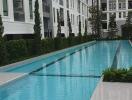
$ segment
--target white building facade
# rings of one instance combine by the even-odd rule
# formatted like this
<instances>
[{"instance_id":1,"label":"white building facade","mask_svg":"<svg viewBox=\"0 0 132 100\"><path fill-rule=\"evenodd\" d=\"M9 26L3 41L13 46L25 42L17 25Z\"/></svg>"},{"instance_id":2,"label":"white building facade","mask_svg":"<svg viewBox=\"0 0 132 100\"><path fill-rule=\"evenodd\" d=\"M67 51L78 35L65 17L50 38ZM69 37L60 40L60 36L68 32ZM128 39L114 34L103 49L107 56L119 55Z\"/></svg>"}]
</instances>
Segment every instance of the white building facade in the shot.
<instances>
[{"instance_id":1,"label":"white building facade","mask_svg":"<svg viewBox=\"0 0 132 100\"><path fill-rule=\"evenodd\" d=\"M72 26L73 33L76 35L78 34L79 18L81 19L82 27L82 33L84 33L85 27L85 20L88 20L89 16L89 1L87 0L38 0L39 2L39 9L41 20L41 28L42 38L47 37L55 37L57 33L57 11L59 11L61 16L61 25L62 33L64 33L66 37L67 36L68 36L67 14L67 12L69 12ZM0 0L0 13L2 16L4 27L4 35L18 35L27 36L33 34L34 18L34 8L35 0ZM88 23L88 30L90 30L90 26Z\"/></svg>"},{"instance_id":2,"label":"white building facade","mask_svg":"<svg viewBox=\"0 0 132 100\"><path fill-rule=\"evenodd\" d=\"M132 0L100 0L100 7L103 12L103 22L102 24L103 32L107 32L108 30L108 28L110 17L112 14L115 14L116 18L117 28L118 26L118 31L117 35L120 35L121 37L122 33L121 25L125 24L128 13L128 12L131 13L132 11Z\"/></svg>"}]
</instances>

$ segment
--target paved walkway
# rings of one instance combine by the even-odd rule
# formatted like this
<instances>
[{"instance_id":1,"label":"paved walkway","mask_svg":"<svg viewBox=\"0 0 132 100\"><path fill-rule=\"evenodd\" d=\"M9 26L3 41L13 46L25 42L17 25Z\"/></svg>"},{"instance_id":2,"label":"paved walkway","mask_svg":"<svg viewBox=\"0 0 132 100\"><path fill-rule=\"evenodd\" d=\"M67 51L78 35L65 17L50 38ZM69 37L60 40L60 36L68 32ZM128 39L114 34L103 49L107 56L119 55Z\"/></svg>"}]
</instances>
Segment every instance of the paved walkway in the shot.
<instances>
[{"instance_id":1,"label":"paved walkway","mask_svg":"<svg viewBox=\"0 0 132 100\"><path fill-rule=\"evenodd\" d=\"M0 86L12 81L19 78L23 77L23 76L27 74L23 73L25 74L21 73L0 73Z\"/></svg>"},{"instance_id":2,"label":"paved walkway","mask_svg":"<svg viewBox=\"0 0 132 100\"><path fill-rule=\"evenodd\" d=\"M97 87L91 99L92 100L132 100L132 83L112 83L104 82L100 82Z\"/></svg>"}]
</instances>

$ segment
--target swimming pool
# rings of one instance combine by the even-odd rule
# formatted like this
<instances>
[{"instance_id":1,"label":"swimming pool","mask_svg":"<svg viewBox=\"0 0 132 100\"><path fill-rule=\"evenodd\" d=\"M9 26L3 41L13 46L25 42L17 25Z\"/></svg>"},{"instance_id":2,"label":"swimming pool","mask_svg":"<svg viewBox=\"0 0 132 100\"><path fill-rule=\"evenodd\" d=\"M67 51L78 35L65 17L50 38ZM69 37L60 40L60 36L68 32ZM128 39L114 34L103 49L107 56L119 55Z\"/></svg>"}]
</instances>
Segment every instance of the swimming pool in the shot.
<instances>
[{"instance_id":1,"label":"swimming pool","mask_svg":"<svg viewBox=\"0 0 132 100\"><path fill-rule=\"evenodd\" d=\"M123 48L124 44L127 44L130 50L129 46L128 41L100 41L95 44L90 45L86 46L82 46L76 49L70 50L70 51L55 55L45 59L42 59L36 62L16 68L6 70L9 72L22 73L28 72L27 73L31 72L30 73L30 74L24 78L20 79L22 80L15 81L7 85L0 88L0 100L90 100L90 98L96 86L100 79L103 70L108 67L111 67L114 61L115 55L118 57L122 54L120 49L118 55L117 54L118 47ZM30 70L34 68L35 66L35 69L30 72ZM120 61L119 59L118 63L118 65Z\"/></svg>"}]
</instances>

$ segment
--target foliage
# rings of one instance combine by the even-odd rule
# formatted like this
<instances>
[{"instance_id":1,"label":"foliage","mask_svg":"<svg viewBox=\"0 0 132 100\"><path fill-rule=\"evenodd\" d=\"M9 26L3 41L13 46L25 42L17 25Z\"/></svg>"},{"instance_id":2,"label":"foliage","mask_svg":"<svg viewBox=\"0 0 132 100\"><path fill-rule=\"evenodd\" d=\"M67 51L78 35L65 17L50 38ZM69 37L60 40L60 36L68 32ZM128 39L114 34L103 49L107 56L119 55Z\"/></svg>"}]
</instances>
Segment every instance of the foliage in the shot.
<instances>
[{"instance_id":1,"label":"foliage","mask_svg":"<svg viewBox=\"0 0 132 100\"><path fill-rule=\"evenodd\" d=\"M34 41L33 39L27 40L22 40L24 39L18 40L13 40L7 41L5 42L7 47L9 61L6 63L2 60L4 59L3 56L1 56L0 57L0 65L7 64L21 60L22 60L32 57L42 54L43 54L55 51L66 48L72 46L80 44L86 42L96 39L94 38L97 37L92 35L90 36L86 35L88 36L82 36L82 40L80 43L80 37L76 36L77 37L67 38L59 38L57 37L53 39L52 38L48 38L41 40L41 53L40 51L37 55L35 54L34 53ZM1 40L0 42L0 50L2 50L0 53L0 56L1 55L2 51L4 51L4 47L5 46L1 45ZM70 45L69 43L69 39L71 39ZM6 55L4 53L2 54Z\"/></svg>"},{"instance_id":2,"label":"foliage","mask_svg":"<svg viewBox=\"0 0 132 100\"><path fill-rule=\"evenodd\" d=\"M72 34L72 29L70 17L69 12L69 10L67 14L67 19L69 31L69 37L70 37L74 36Z\"/></svg>"},{"instance_id":3,"label":"foliage","mask_svg":"<svg viewBox=\"0 0 132 100\"><path fill-rule=\"evenodd\" d=\"M110 19L108 28L109 38L114 38L114 35L115 37L117 30L118 32L117 25L115 19L115 15L114 14L110 16Z\"/></svg>"},{"instance_id":4,"label":"foliage","mask_svg":"<svg viewBox=\"0 0 132 100\"><path fill-rule=\"evenodd\" d=\"M6 64L8 61L8 54L6 48L5 41L3 37L2 36L4 32L4 28L1 15L0 16L0 64Z\"/></svg>"},{"instance_id":5,"label":"foliage","mask_svg":"<svg viewBox=\"0 0 132 100\"><path fill-rule=\"evenodd\" d=\"M1 15L0 16L0 37L1 39L4 32L4 28Z\"/></svg>"},{"instance_id":6,"label":"foliage","mask_svg":"<svg viewBox=\"0 0 132 100\"><path fill-rule=\"evenodd\" d=\"M103 72L104 78L103 76L103 81L108 82L132 82L132 68L126 69L124 68L118 69L109 68L107 69Z\"/></svg>"},{"instance_id":7,"label":"foliage","mask_svg":"<svg viewBox=\"0 0 132 100\"><path fill-rule=\"evenodd\" d=\"M88 22L85 18L85 29L84 36L87 36L87 31L88 33L87 26L88 28L87 24L88 26L87 22Z\"/></svg>"},{"instance_id":8,"label":"foliage","mask_svg":"<svg viewBox=\"0 0 132 100\"><path fill-rule=\"evenodd\" d=\"M9 52L9 60L15 59L25 56L29 55L28 54L26 42L25 40L11 40L13 41L9 41L6 43L8 54Z\"/></svg>"},{"instance_id":9,"label":"foliage","mask_svg":"<svg viewBox=\"0 0 132 100\"><path fill-rule=\"evenodd\" d=\"M126 21L127 22L123 25L122 26L122 30L124 34L123 33L123 37L127 38L128 39L132 38L132 26L131 15L129 11Z\"/></svg>"},{"instance_id":10,"label":"foliage","mask_svg":"<svg viewBox=\"0 0 132 100\"><path fill-rule=\"evenodd\" d=\"M57 11L57 21L58 23L57 28L58 26L57 33L57 37L61 37L61 23L60 14L58 10Z\"/></svg>"},{"instance_id":11,"label":"foliage","mask_svg":"<svg viewBox=\"0 0 132 100\"><path fill-rule=\"evenodd\" d=\"M34 53L37 54L41 52L41 25L40 27L41 22L39 10L39 5L38 0L36 0L35 3L35 9L34 13L35 15L35 19L34 32Z\"/></svg>"},{"instance_id":12,"label":"foliage","mask_svg":"<svg viewBox=\"0 0 132 100\"><path fill-rule=\"evenodd\" d=\"M102 26L101 28L102 24L101 26L102 22L102 11L97 9L97 6L91 6L89 9L89 11L91 15L91 18L90 16L89 20L92 26L92 30L93 34L99 35L97 36L99 37L101 33L101 30Z\"/></svg>"},{"instance_id":13,"label":"foliage","mask_svg":"<svg viewBox=\"0 0 132 100\"><path fill-rule=\"evenodd\" d=\"M54 39L50 38L46 38L48 39L44 39L41 41L42 47L42 51L43 53L47 53L51 52L55 50L55 46Z\"/></svg>"},{"instance_id":14,"label":"foliage","mask_svg":"<svg viewBox=\"0 0 132 100\"><path fill-rule=\"evenodd\" d=\"M79 18L79 31L78 36L81 37L82 36L81 32L82 34L81 27L82 27L81 24L81 18Z\"/></svg>"}]
</instances>

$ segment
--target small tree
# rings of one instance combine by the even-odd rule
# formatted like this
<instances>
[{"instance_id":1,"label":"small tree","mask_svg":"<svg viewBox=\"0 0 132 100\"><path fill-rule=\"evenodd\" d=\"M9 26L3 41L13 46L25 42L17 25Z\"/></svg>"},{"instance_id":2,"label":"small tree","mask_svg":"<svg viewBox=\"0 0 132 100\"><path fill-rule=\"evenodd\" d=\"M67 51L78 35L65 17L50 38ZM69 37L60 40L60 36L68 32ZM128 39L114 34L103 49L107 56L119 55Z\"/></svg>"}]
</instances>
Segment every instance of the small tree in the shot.
<instances>
[{"instance_id":1,"label":"small tree","mask_svg":"<svg viewBox=\"0 0 132 100\"><path fill-rule=\"evenodd\" d=\"M84 36L87 36L87 27L88 23L87 25L87 20L85 20L85 29Z\"/></svg>"},{"instance_id":2,"label":"small tree","mask_svg":"<svg viewBox=\"0 0 132 100\"><path fill-rule=\"evenodd\" d=\"M98 6L93 6L95 5L91 6L89 9L89 13L90 11L91 17L90 16L89 20L92 26L92 30L93 34L95 34L99 36L100 38L101 32L102 26L101 28L102 20L102 11L98 9Z\"/></svg>"},{"instance_id":3,"label":"small tree","mask_svg":"<svg viewBox=\"0 0 132 100\"><path fill-rule=\"evenodd\" d=\"M129 25L132 23L131 18L131 16L129 12L128 15L126 19L126 23L124 24Z\"/></svg>"},{"instance_id":4,"label":"small tree","mask_svg":"<svg viewBox=\"0 0 132 100\"><path fill-rule=\"evenodd\" d=\"M72 34L72 29L70 17L69 12L67 14L67 19L69 31L69 37L70 37L74 36Z\"/></svg>"},{"instance_id":5,"label":"small tree","mask_svg":"<svg viewBox=\"0 0 132 100\"><path fill-rule=\"evenodd\" d=\"M126 19L126 23L124 25L122 25L122 31L123 31L123 33L125 33L125 34L123 34L123 37L125 37L125 38L132 38L132 21L131 21L131 15L130 12L128 12L128 15ZM127 33L127 34L126 34Z\"/></svg>"},{"instance_id":6,"label":"small tree","mask_svg":"<svg viewBox=\"0 0 132 100\"><path fill-rule=\"evenodd\" d=\"M4 32L4 28L1 15L0 16L0 66L2 64L6 64L8 61L7 53L5 41L3 37L2 36Z\"/></svg>"},{"instance_id":7,"label":"small tree","mask_svg":"<svg viewBox=\"0 0 132 100\"><path fill-rule=\"evenodd\" d=\"M115 19L115 15L113 14L110 18L108 31L109 33L109 38L113 38L117 31L118 31L117 26Z\"/></svg>"},{"instance_id":8,"label":"small tree","mask_svg":"<svg viewBox=\"0 0 132 100\"><path fill-rule=\"evenodd\" d=\"M82 36L81 31L81 19L79 17L79 31L78 36L82 37L80 36Z\"/></svg>"},{"instance_id":9,"label":"small tree","mask_svg":"<svg viewBox=\"0 0 132 100\"><path fill-rule=\"evenodd\" d=\"M36 0L35 3L35 9L34 13L35 15L35 19L34 32L34 52L35 54L39 54L41 51L41 24L40 26L41 22L39 10L39 4L38 0Z\"/></svg>"},{"instance_id":10,"label":"small tree","mask_svg":"<svg viewBox=\"0 0 132 100\"><path fill-rule=\"evenodd\" d=\"M57 13L57 20L58 24L57 28L58 26L57 33L57 37L61 37L61 23L60 14L58 10Z\"/></svg>"}]
</instances>

